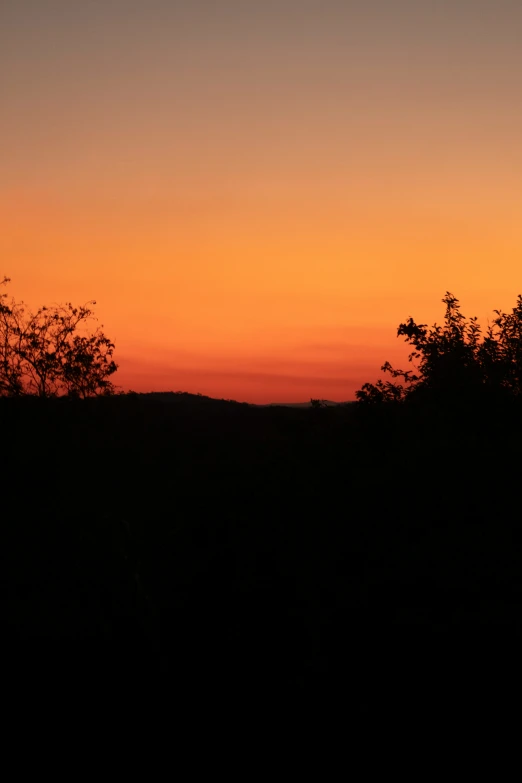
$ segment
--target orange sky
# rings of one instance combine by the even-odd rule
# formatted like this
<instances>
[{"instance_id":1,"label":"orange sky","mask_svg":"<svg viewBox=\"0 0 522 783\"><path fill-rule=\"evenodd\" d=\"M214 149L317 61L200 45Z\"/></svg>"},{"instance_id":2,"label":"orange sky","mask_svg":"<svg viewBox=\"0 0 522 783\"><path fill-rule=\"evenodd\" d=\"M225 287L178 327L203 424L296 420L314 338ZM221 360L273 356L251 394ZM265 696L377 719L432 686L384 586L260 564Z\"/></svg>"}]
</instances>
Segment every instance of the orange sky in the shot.
<instances>
[{"instance_id":1,"label":"orange sky","mask_svg":"<svg viewBox=\"0 0 522 783\"><path fill-rule=\"evenodd\" d=\"M100 318L117 347L119 385L139 390L174 389L258 402L304 400L314 397L349 400L364 381L375 379L384 360L400 363L408 351L395 337L397 324L411 314L425 323L443 319L442 297L448 288L461 299L464 313L485 319L496 306L510 310L522 288L522 146L522 4L506 0L427 3L423 0L234 2L138 0L19 0L0 9L0 74L2 161L0 184L0 274L12 277L11 292L34 306L58 300L80 303L95 297Z\"/></svg>"}]
</instances>

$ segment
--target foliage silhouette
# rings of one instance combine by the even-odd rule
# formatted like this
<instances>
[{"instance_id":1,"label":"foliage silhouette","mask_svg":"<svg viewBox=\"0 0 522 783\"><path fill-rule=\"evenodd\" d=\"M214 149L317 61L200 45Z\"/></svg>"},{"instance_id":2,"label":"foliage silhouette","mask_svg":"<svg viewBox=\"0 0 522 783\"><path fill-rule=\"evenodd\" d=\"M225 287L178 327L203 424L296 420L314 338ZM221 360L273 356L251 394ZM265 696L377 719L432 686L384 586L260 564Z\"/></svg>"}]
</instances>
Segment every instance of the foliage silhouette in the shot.
<instances>
[{"instance_id":1,"label":"foliage silhouette","mask_svg":"<svg viewBox=\"0 0 522 783\"><path fill-rule=\"evenodd\" d=\"M381 367L382 371L403 382L377 380L376 384L366 383L356 393L357 400L361 405L398 404L415 401L446 403L462 400L467 402L519 398L522 393L522 295L518 296L517 303L510 314L495 309L495 316L482 339L482 331L476 316L468 319L460 312L459 300L448 291L442 301L446 306L444 324L428 328L426 324L417 324L411 316L398 327L397 336L403 336L413 349L408 358L414 369L406 370L394 369L388 361Z\"/></svg>"},{"instance_id":2,"label":"foliage silhouette","mask_svg":"<svg viewBox=\"0 0 522 783\"><path fill-rule=\"evenodd\" d=\"M311 398L310 400L310 404L311 408L316 409L320 409L328 407L328 403L323 399L319 399Z\"/></svg>"},{"instance_id":3,"label":"foliage silhouette","mask_svg":"<svg viewBox=\"0 0 522 783\"><path fill-rule=\"evenodd\" d=\"M503 399L519 397L520 314L499 314L483 340L466 331L450 300L450 319L439 331L409 323L417 368L401 381L405 392L391 393L392 405L283 407L253 406L187 394L117 394L85 399L37 399L34 395L4 394L0 406L4 450L3 483L23 499L0 527L3 635L12 677L22 684L32 673L67 691L81 681L102 688L101 702L118 684L132 703L131 716L152 714L165 715L165 704L173 704L184 717L183 704L231 704L235 697L256 706L266 699L272 711L285 695L311 703L317 696L337 715L340 702L347 716L432 717L440 726L454 710L462 721L462 708L494 711L513 702L510 672L518 673L522 641L522 583L519 492L521 421ZM467 396L476 388L491 401L492 419L478 415L469 428L456 416L450 428L419 426L416 409L428 412L421 424L427 423L446 396L453 400L459 383ZM514 668L506 664L506 650L513 651ZM496 427L500 411L507 426Z\"/></svg>"},{"instance_id":4,"label":"foliage silhouette","mask_svg":"<svg viewBox=\"0 0 522 783\"><path fill-rule=\"evenodd\" d=\"M0 396L34 395L45 398L58 396L85 397L112 394L116 390L110 379L117 369L117 365L113 359L114 345L99 328L89 332L84 327L95 318L91 306L97 304L93 301L76 308L70 303L39 308L36 313L28 312L23 302L9 301L6 292L0 295ZM5 286L11 281L6 276L0 284Z\"/></svg>"}]
</instances>

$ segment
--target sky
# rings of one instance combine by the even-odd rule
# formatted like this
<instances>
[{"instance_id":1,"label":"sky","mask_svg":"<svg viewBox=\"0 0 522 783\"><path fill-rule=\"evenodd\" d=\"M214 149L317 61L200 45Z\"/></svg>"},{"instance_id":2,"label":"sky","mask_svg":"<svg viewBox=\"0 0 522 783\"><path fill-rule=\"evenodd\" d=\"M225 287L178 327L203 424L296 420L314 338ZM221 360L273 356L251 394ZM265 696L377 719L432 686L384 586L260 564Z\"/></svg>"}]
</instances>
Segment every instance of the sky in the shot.
<instances>
[{"instance_id":1,"label":"sky","mask_svg":"<svg viewBox=\"0 0 522 783\"><path fill-rule=\"evenodd\" d=\"M396 335L398 324L410 315L425 324L443 320L442 296L448 289L461 300L463 313L491 319L493 308L512 309L522 288L522 2L511 0L182 0L0 0L0 274L11 277L10 293L32 306L67 301L79 304L96 298L99 319L116 346L117 381L124 389L188 391L252 402L352 399L363 382L377 380L383 361L405 364L408 348Z\"/></svg>"}]
</instances>

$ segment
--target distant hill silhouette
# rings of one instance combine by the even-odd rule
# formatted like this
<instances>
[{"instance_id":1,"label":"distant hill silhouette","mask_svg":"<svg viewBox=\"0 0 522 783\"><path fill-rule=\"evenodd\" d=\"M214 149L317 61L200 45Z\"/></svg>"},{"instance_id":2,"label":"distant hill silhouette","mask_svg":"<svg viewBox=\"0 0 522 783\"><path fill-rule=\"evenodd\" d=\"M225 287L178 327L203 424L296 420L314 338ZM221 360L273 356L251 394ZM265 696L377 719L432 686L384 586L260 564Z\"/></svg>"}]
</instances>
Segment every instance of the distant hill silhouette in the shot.
<instances>
[{"instance_id":1,"label":"distant hill silhouette","mask_svg":"<svg viewBox=\"0 0 522 783\"><path fill-rule=\"evenodd\" d=\"M276 402L265 404L258 405L258 407L280 407L303 408L309 408L313 406L311 401L306 402ZM348 402L338 402L327 400L321 400L322 404L327 407L333 407L337 406L351 404Z\"/></svg>"},{"instance_id":2,"label":"distant hill silhouette","mask_svg":"<svg viewBox=\"0 0 522 783\"><path fill-rule=\"evenodd\" d=\"M226 403L237 406L238 405L248 406L249 403L222 398L214 398L198 393L197 394L180 391L162 391L140 392L130 391L124 396L145 401L159 401L164 403L181 404L187 403L199 405L222 405Z\"/></svg>"},{"instance_id":3,"label":"distant hill silhouette","mask_svg":"<svg viewBox=\"0 0 522 783\"><path fill-rule=\"evenodd\" d=\"M155 400L165 402L178 403L186 403L190 402L203 405L212 404L216 404L223 405L223 403L261 408L274 407L299 408L308 408L312 407L312 401L296 402L283 402L259 403L241 402L231 399L210 397L202 394L196 394L179 391L153 391L151 392L130 392L126 395L146 400ZM328 400L320 400L325 407L332 407L350 405L356 401L347 401L339 402Z\"/></svg>"}]
</instances>

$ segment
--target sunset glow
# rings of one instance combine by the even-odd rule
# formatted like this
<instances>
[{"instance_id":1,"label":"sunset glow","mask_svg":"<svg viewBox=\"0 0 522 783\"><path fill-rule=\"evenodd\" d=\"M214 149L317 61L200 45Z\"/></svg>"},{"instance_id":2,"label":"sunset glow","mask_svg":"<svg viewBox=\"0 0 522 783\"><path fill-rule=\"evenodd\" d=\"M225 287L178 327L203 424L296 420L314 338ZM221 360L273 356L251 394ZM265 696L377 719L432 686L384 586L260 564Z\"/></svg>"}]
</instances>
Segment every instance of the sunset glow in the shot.
<instances>
[{"instance_id":1,"label":"sunset glow","mask_svg":"<svg viewBox=\"0 0 522 783\"><path fill-rule=\"evenodd\" d=\"M458 0L436 3L419 0L336 1L128 0L15 0L0 9L0 79L2 99L2 176L0 182L0 275L12 278L11 293L34 307L55 301L97 301L97 314L116 346L120 369L114 381L125 389L186 391L255 402L352 399L363 382L375 379L384 360L403 364L408 350L395 336L398 323L411 315L423 323L443 319L442 297L447 289L459 296L464 314L486 319L494 308L511 309L522 290L522 46L522 4L505 0Z\"/></svg>"}]
</instances>

